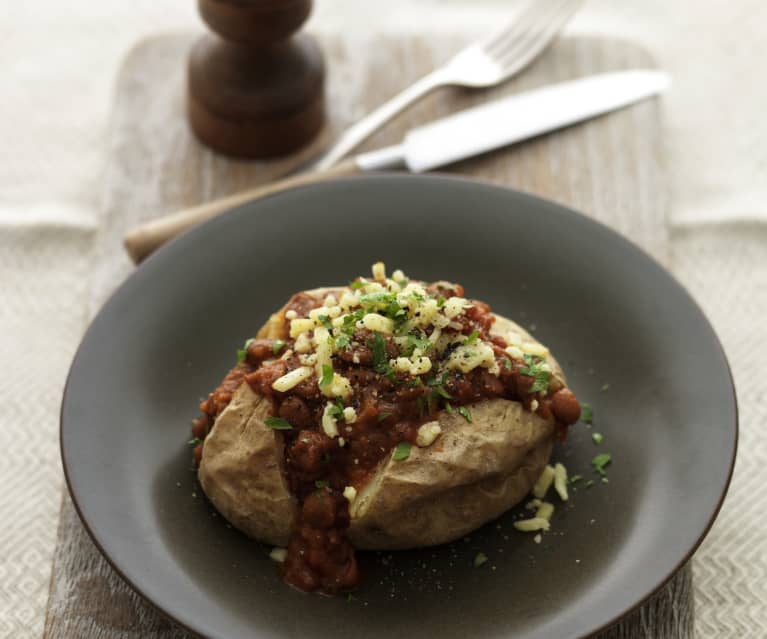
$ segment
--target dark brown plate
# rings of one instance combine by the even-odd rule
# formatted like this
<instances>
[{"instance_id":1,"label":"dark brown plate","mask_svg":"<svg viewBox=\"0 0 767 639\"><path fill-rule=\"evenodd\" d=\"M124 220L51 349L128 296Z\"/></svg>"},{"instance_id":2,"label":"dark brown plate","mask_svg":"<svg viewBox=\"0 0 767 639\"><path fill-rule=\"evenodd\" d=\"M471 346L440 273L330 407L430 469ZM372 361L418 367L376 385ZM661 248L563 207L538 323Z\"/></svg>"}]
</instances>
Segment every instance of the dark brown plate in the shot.
<instances>
[{"instance_id":1,"label":"dark brown plate","mask_svg":"<svg viewBox=\"0 0 767 639\"><path fill-rule=\"evenodd\" d=\"M385 638L398 637L503 637L553 639L585 636L617 620L659 588L697 547L717 513L729 482L736 448L737 416L734 391L726 359L711 326L682 287L639 249L609 229L560 206L506 189L441 177L380 176L302 188L240 208L179 238L147 261L123 285L95 318L73 363L62 406L62 454L70 490L85 524L100 550L133 587L173 619L204 636L231 639L261 637ZM468 294L487 301L499 312L532 327L561 361L577 394L594 407L594 427L575 426L567 446L554 453L572 472L596 479L589 462L599 451L613 454L608 483L577 484L569 505L557 507L552 528L540 545L511 527L513 512L455 544L427 550L365 556L365 583L351 599L305 595L283 586L264 547L243 537L214 512L197 486L186 441L197 404L233 363L235 351L293 291L348 281L378 259L421 279L447 279L464 283ZM605 435L599 448L590 438L595 429ZM472 565L479 551L489 558L483 566Z\"/></svg>"}]
</instances>

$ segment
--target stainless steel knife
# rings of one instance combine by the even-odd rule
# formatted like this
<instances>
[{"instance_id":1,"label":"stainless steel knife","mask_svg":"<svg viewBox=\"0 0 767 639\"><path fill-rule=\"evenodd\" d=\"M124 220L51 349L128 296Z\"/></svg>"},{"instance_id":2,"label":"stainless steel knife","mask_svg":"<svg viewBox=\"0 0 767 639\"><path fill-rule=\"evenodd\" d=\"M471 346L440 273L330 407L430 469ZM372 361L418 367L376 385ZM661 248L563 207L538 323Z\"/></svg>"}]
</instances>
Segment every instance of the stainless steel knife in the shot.
<instances>
[{"instance_id":1,"label":"stainless steel knife","mask_svg":"<svg viewBox=\"0 0 767 639\"><path fill-rule=\"evenodd\" d=\"M123 238L127 251L137 263L171 238L201 222L247 202L294 187L323 181L336 177L378 170L403 168L415 172L423 172L524 140L610 112L663 92L670 86L670 76L665 72L650 70L631 70L600 74L549 86L496 100L452 115L409 131L401 144L358 155L335 166L327 171L301 174L151 221L131 231Z\"/></svg>"}]
</instances>

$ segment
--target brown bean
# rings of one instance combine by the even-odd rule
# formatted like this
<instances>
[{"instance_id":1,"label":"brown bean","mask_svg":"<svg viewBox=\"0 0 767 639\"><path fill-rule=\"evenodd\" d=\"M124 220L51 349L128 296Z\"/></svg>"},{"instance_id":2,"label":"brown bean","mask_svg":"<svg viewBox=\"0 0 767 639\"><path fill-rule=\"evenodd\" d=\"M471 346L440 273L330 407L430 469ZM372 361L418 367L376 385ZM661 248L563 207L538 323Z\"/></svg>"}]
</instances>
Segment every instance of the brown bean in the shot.
<instances>
[{"instance_id":1,"label":"brown bean","mask_svg":"<svg viewBox=\"0 0 767 639\"><path fill-rule=\"evenodd\" d=\"M208 427L209 419L207 415L203 415L193 420L192 425L192 436L198 439L203 439L206 435L208 431Z\"/></svg>"},{"instance_id":2,"label":"brown bean","mask_svg":"<svg viewBox=\"0 0 767 639\"><path fill-rule=\"evenodd\" d=\"M279 360L262 366L255 371L245 376L245 378L249 385L258 393L265 396L271 396L276 392L272 389L272 385L276 380L287 372L287 365L284 361Z\"/></svg>"},{"instance_id":3,"label":"brown bean","mask_svg":"<svg viewBox=\"0 0 767 639\"><path fill-rule=\"evenodd\" d=\"M325 468L324 454L333 447L337 448L337 444L323 433L318 431L302 430L290 446L288 461L303 473L315 479Z\"/></svg>"},{"instance_id":4,"label":"brown bean","mask_svg":"<svg viewBox=\"0 0 767 639\"><path fill-rule=\"evenodd\" d=\"M249 345L247 349L247 356L248 362L255 366L259 364L264 360L275 357L274 349L274 340L268 339L254 339Z\"/></svg>"},{"instance_id":5,"label":"brown bean","mask_svg":"<svg viewBox=\"0 0 767 639\"><path fill-rule=\"evenodd\" d=\"M289 422L295 428L311 428L314 424L312 413L308 406L301 398L294 396L290 396L283 401L278 410L278 415Z\"/></svg>"},{"instance_id":6,"label":"brown bean","mask_svg":"<svg viewBox=\"0 0 767 639\"><path fill-rule=\"evenodd\" d=\"M335 521L335 503L330 493L325 489L320 489L308 495L304 502L302 509L302 517L304 525L308 525L320 529L327 529L332 527Z\"/></svg>"},{"instance_id":7,"label":"brown bean","mask_svg":"<svg viewBox=\"0 0 767 639\"><path fill-rule=\"evenodd\" d=\"M578 421L581 413L581 408L579 402L573 392L567 388L563 388L555 393L551 399L551 409L557 420L565 424L572 424Z\"/></svg>"}]
</instances>

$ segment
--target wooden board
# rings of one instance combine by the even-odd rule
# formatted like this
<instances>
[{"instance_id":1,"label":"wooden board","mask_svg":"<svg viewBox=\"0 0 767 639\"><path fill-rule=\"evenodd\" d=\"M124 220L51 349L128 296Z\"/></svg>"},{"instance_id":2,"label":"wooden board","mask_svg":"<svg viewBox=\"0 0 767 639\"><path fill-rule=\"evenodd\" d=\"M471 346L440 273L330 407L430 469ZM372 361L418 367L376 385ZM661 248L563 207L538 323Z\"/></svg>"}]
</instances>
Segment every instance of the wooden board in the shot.
<instances>
[{"instance_id":1,"label":"wooden board","mask_svg":"<svg viewBox=\"0 0 767 639\"><path fill-rule=\"evenodd\" d=\"M112 123L109 164L104 177L98 265L90 302L92 314L133 267L120 249L123 232L138 222L273 179L300 164L306 157L296 157L269 164L228 160L201 147L190 135L183 116L183 72L185 55L195 37L189 33L149 39L139 44L126 59L118 80ZM450 167L450 171L531 192L571 206L620 231L664 263L668 254L666 215L668 205L662 160L658 104L647 102L608 116ZM92 545L68 497L63 499L44 635L47 639L92 638L125 639L172 639L190 636L173 626L122 582ZM330 71L328 90L330 121L318 146L351 122L441 62L462 45L461 38L441 37L343 41L333 38L323 39ZM521 77L492 92L468 92L451 88L434 94L390 124L364 146L374 148L398 141L407 128L502 94L603 71L653 66L645 53L630 43L579 38L562 39ZM689 568L684 569L648 603L602 636L613 638L687 638L692 636L692 592Z\"/></svg>"}]
</instances>

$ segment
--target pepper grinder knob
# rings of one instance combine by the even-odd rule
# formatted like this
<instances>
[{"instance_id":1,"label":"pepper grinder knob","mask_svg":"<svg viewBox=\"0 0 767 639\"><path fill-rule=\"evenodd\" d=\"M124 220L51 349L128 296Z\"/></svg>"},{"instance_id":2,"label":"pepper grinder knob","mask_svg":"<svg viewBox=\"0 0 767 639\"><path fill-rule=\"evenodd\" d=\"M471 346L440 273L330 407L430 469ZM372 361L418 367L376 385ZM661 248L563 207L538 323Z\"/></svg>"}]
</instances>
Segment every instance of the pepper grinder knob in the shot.
<instances>
[{"instance_id":1,"label":"pepper grinder knob","mask_svg":"<svg viewBox=\"0 0 767 639\"><path fill-rule=\"evenodd\" d=\"M208 26L218 35L206 34L195 43L189 56L187 114L193 132L204 144L227 155L248 158L268 158L288 154L308 144L321 130L325 119L324 96L325 63L316 39L305 33L294 35L311 13L312 0L198 0L199 11Z\"/></svg>"}]
</instances>

